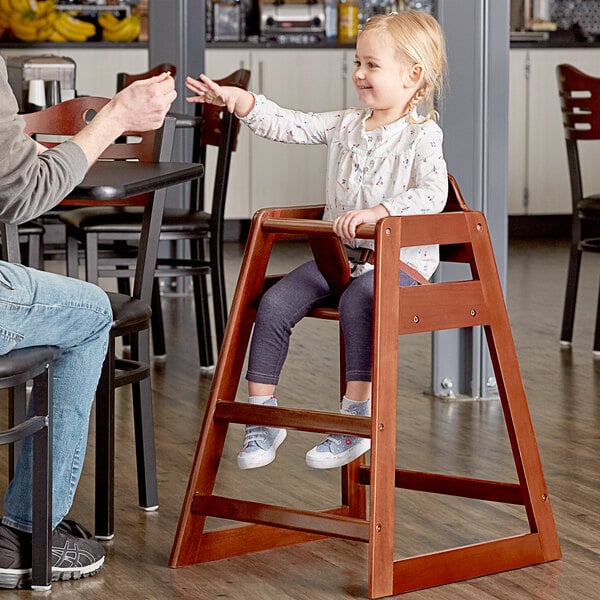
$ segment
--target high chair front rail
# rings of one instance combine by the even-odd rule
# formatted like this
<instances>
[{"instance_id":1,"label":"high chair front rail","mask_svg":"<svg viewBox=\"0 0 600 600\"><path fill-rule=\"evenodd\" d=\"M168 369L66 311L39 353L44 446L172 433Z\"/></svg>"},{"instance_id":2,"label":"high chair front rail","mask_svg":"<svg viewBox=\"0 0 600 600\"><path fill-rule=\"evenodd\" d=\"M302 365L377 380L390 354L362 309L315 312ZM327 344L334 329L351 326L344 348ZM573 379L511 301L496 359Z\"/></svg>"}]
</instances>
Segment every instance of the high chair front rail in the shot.
<instances>
[{"instance_id":1,"label":"high chair front rail","mask_svg":"<svg viewBox=\"0 0 600 600\"><path fill-rule=\"evenodd\" d=\"M368 597L377 598L554 560L561 556L549 495L543 473L485 217L467 208L452 177L446 212L441 214L383 218L374 226L360 226L356 236L375 240L372 411L371 418L289 408L251 406L234 401L261 292L267 281L266 271L274 242L301 236L308 239L316 260L334 291L343 289L348 270L341 241L333 233L331 223L321 221L323 206L260 210L253 220L223 345L217 366L169 564L178 567L330 537L368 542ZM474 326L484 327L498 386L518 481L504 482L396 469L396 401L398 381L398 335ZM261 424L313 432L352 434L371 438L370 465L362 457L342 468L341 505L321 511L310 511L213 495L213 489L229 423ZM523 505L529 529L519 534L394 561L395 488ZM399 288L400 250L404 246L440 244L442 259L469 264L472 279ZM206 516L242 521L251 525L205 531ZM336 319L335 305L314 310L310 316ZM370 489L367 512L367 485Z\"/></svg>"}]
</instances>

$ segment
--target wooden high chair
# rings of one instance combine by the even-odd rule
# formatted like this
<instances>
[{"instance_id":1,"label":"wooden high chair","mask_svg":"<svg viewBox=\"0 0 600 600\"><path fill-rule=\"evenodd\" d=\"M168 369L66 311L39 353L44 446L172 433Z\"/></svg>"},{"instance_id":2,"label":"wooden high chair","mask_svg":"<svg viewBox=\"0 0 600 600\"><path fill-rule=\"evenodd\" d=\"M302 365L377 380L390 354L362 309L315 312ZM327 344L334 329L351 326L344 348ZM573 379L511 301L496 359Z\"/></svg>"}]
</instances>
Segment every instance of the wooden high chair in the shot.
<instances>
[{"instance_id":1,"label":"wooden high chair","mask_svg":"<svg viewBox=\"0 0 600 600\"><path fill-rule=\"evenodd\" d=\"M276 208L259 211L254 217L222 350L219 358L169 565L177 567L330 537L339 537L368 543L368 597L377 598L558 559L561 555L548 490L546 486L485 217L467 208L456 183L451 176L448 203L443 214L382 218L376 225L360 226L357 237L375 239L372 417L363 417L297 409L256 406L234 401L273 242L293 237L307 237L318 263L334 289L346 285L337 275L348 271L343 244L333 233L331 223L321 221L323 207ZM510 483L396 469L396 416L398 335L479 325L484 326L500 396L519 482ZM229 423L259 424L323 433L342 433L371 438L370 466L363 456L342 469L342 505L320 512L265 504L213 495L213 489ZM395 487L413 490L525 506L529 530L521 534L394 561ZM472 279L399 288L400 247L439 243L443 260L470 264ZM254 524L204 532L207 516ZM337 319L336 308L319 308L310 316ZM368 512L366 486L370 486Z\"/></svg>"}]
</instances>

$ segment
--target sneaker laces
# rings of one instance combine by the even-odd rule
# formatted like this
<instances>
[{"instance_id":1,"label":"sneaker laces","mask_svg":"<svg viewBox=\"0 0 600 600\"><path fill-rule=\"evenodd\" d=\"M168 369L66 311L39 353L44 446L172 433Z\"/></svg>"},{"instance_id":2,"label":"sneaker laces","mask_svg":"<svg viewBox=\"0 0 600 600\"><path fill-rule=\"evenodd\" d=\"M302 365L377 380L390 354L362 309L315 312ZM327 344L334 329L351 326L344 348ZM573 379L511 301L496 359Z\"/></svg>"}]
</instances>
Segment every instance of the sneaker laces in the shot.
<instances>
[{"instance_id":1,"label":"sneaker laces","mask_svg":"<svg viewBox=\"0 0 600 600\"><path fill-rule=\"evenodd\" d=\"M244 449L248 448L252 444L259 445L259 442L263 442L267 439L268 432L266 427L261 425L247 425L243 445Z\"/></svg>"},{"instance_id":2,"label":"sneaker laces","mask_svg":"<svg viewBox=\"0 0 600 600\"><path fill-rule=\"evenodd\" d=\"M327 438L319 445L323 446L327 445L328 446L332 443L336 444L338 446L342 444L343 442L343 436L342 436L338 434L331 434L327 436Z\"/></svg>"}]
</instances>

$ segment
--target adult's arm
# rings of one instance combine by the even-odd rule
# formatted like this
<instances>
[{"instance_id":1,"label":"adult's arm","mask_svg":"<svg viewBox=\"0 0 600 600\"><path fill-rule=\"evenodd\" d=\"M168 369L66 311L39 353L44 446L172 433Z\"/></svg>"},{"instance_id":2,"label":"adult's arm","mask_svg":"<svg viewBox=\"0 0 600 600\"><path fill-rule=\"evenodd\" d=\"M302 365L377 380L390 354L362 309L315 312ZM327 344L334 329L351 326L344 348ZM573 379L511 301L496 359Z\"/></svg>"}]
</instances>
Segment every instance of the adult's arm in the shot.
<instances>
[{"instance_id":1,"label":"adult's arm","mask_svg":"<svg viewBox=\"0 0 600 600\"><path fill-rule=\"evenodd\" d=\"M127 130L147 130L159 128L176 94L172 79L165 74L133 84L118 94L104 107L87 127L71 139L53 148L40 153L37 143L24 133L24 121L18 114L18 105L9 85L4 61L0 57L0 140L3 150L0 154L0 220L17 223L21 223L36 217L54 207L82 180L88 168L111 142Z\"/></svg>"}]
</instances>

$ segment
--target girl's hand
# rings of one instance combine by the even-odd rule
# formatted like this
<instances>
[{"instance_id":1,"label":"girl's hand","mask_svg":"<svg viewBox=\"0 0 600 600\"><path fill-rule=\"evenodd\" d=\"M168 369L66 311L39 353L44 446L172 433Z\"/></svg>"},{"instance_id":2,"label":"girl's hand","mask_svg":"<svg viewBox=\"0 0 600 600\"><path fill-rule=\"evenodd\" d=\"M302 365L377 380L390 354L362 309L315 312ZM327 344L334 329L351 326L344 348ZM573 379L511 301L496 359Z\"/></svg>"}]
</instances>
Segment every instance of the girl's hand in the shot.
<instances>
[{"instance_id":1,"label":"girl's hand","mask_svg":"<svg viewBox=\"0 0 600 600\"><path fill-rule=\"evenodd\" d=\"M349 211L343 214L334 221L333 226L334 232L341 238L344 243L349 243L355 239L356 228L362 224L376 223L379 219L389 215L387 209L382 205L378 205L372 208L366 209Z\"/></svg>"},{"instance_id":2,"label":"girl's hand","mask_svg":"<svg viewBox=\"0 0 600 600\"><path fill-rule=\"evenodd\" d=\"M196 94L195 96L187 97L185 101L193 103L206 103L213 104L217 106L226 106L229 112L235 112L236 116L244 117L251 111L254 105L254 96L245 90L232 86L220 86L205 75L201 74L198 80L191 77L186 77L185 84L187 88Z\"/></svg>"}]
</instances>

